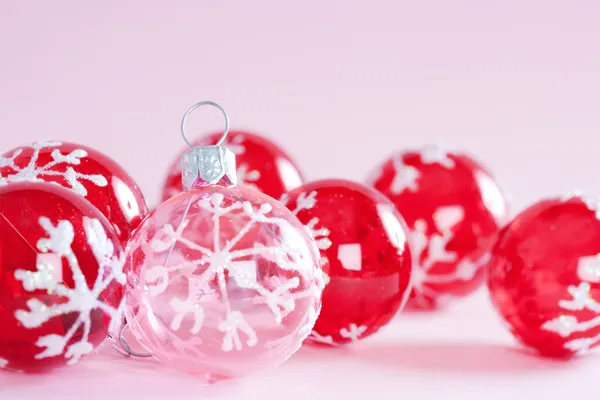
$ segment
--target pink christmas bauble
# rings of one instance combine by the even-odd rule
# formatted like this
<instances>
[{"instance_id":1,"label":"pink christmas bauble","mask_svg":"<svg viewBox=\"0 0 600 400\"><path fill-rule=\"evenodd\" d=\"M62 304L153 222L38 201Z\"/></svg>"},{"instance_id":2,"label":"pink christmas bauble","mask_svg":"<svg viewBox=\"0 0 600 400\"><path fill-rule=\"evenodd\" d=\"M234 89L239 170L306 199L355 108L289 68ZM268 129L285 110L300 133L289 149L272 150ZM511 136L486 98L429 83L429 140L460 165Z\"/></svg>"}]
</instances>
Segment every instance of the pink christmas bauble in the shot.
<instances>
[{"instance_id":1,"label":"pink christmas bauble","mask_svg":"<svg viewBox=\"0 0 600 400\"><path fill-rule=\"evenodd\" d=\"M131 234L148 212L147 206L142 193L138 186L122 167L104 154L82 145L52 141L46 141L16 148L0 156L0 185L18 182L36 182L43 181L59 184L70 189L86 199L102 212L112 225L124 248Z\"/></svg>"},{"instance_id":2,"label":"pink christmas bauble","mask_svg":"<svg viewBox=\"0 0 600 400\"><path fill-rule=\"evenodd\" d=\"M158 359L172 367L199 376L209 384L219 380L242 377L265 368L276 366L292 355L310 333L319 311L323 279L318 251L309 233L291 212L275 200L253 189L240 186L206 186L177 195L161 205L149 215L135 232L130 243L127 260L129 281L126 290L126 319L134 335Z\"/></svg>"},{"instance_id":3,"label":"pink christmas bauble","mask_svg":"<svg viewBox=\"0 0 600 400\"><path fill-rule=\"evenodd\" d=\"M494 305L508 323L513 334L522 342L546 356L565 357L586 351L600 343L600 200L591 197L576 195L568 195L561 199L544 200L528 208L515 218L501 233L492 254L487 282Z\"/></svg>"},{"instance_id":4,"label":"pink christmas bauble","mask_svg":"<svg viewBox=\"0 0 600 400\"><path fill-rule=\"evenodd\" d=\"M268 139L248 132L240 131L230 131L223 145L232 151L236 156L238 184L251 187L277 199L287 192L301 185L303 181L302 175L297 165L283 149ZM177 157L170 167L168 176L163 188L163 201L183 191L181 180L181 157ZM206 146L215 145L223 133L216 133L201 138L193 142L194 146Z\"/></svg>"},{"instance_id":5,"label":"pink christmas bauble","mask_svg":"<svg viewBox=\"0 0 600 400\"><path fill-rule=\"evenodd\" d=\"M40 182L20 182L0 187L0 366L13 371L38 372L76 362L91 351L105 339L112 319L118 320L118 308L123 295L123 288L126 278L122 270L124 258L118 239L105 217L88 202L74 192L56 185Z\"/></svg>"},{"instance_id":6,"label":"pink christmas bauble","mask_svg":"<svg viewBox=\"0 0 600 400\"><path fill-rule=\"evenodd\" d=\"M436 308L454 297L465 296L478 288L483 281L483 272L498 232L507 219L507 206L502 191L488 172L469 156L458 153L450 153L437 146L429 146L419 151L408 151L393 156L377 169L369 180L369 184L391 199L406 221L410 230L411 247L416 261L413 280L413 289L409 305L420 308Z\"/></svg>"},{"instance_id":7,"label":"pink christmas bauble","mask_svg":"<svg viewBox=\"0 0 600 400\"><path fill-rule=\"evenodd\" d=\"M323 293L323 307L310 339L314 342L331 345L349 343L372 335L389 322L405 303L410 291L412 261L407 239L407 230L404 222L392 203L378 192L361 184L343 180L330 179L308 183L284 196L285 205L309 228L321 252L324 269L330 279Z\"/></svg>"}]
</instances>

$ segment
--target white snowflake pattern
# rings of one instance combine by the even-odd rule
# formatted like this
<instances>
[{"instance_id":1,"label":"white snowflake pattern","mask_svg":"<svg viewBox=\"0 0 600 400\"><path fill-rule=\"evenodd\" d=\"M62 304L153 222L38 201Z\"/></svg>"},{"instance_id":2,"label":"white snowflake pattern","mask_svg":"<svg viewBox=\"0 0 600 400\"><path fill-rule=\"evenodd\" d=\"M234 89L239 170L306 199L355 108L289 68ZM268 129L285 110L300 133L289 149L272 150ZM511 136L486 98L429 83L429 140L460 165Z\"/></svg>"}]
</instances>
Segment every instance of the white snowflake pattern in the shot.
<instances>
[{"instance_id":1,"label":"white snowflake pattern","mask_svg":"<svg viewBox=\"0 0 600 400\"><path fill-rule=\"evenodd\" d=\"M250 169L249 165L241 162L237 167L236 171L238 180L238 184L254 188L254 189L261 190L256 186L256 182L262 177L260 171L254 169ZM232 137L228 137L223 145L231 150L236 156L240 156L246 152L246 148L244 144L245 140L244 135L233 135Z\"/></svg>"},{"instance_id":2,"label":"white snowflake pattern","mask_svg":"<svg viewBox=\"0 0 600 400\"><path fill-rule=\"evenodd\" d=\"M339 334L342 338L351 340L349 342L356 342L361 339L364 334L368 328L362 325L360 326L356 324L352 323L347 327L344 327L339 330ZM317 343L333 346L337 345L331 335L322 335L317 332L314 329L311 334L308 338L309 339Z\"/></svg>"},{"instance_id":3,"label":"white snowflake pattern","mask_svg":"<svg viewBox=\"0 0 600 400\"><path fill-rule=\"evenodd\" d=\"M436 263L449 263L458 261L458 254L447 250L447 245L453 238L453 228L464 219L464 209L460 206L445 206L437 209L434 215L434 222L439 233L427 234L428 228L427 223L423 220L416 221L410 235L415 262L417 267L413 269L413 289L416 301L421 303L425 302L425 297L439 297L439 294L427 285L432 284L443 284L458 281L470 281L479 270L489 262L491 254L487 253L476 261L472 261L466 258L460 260L455 271L446 274L432 273L431 270Z\"/></svg>"},{"instance_id":4,"label":"white snowflake pattern","mask_svg":"<svg viewBox=\"0 0 600 400\"><path fill-rule=\"evenodd\" d=\"M596 219L600 220L600 199L596 196L588 195L584 194L580 191L575 191L564 194L561 199L564 203L573 199L579 199L584 202L587 208L595 214Z\"/></svg>"},{"instance_id":5,"label":"white snowflake pattern","mask_svg":"<svg viewBox=\"0 0 600 400\"><path fill-rule=\"evenodd\" d=\"M256 184L256 183L261 177L261 173L257 170L250 170L247 164L242 163L238 167L236 172L237 174L238 184L244 186L251 187L257 190L260 190Z\"/></svg>"},{"instance_id":6,"label":"white snowflake pattern","mask_svg":"<svg viewBox=\"0 0 600 400\"><path fill-rule=\"evenodd\" d=\"M598 315L588 320L580 321L575 315L563 314L542 324L542 329L556 333L562 337L567 338L575 333L586 332L600 327L600 303L592 297L590 292L591 288L590 283L596 283L600 282L600 254L580 258L578 262L578 276L582 281L578 286L570 285L567 290L572 299L559 301L559 307L566 311L581 311L588 310ZM591 347L600 342L600 333L593 336L575 339L567 341L563 346L567 349L576 352L585 352L589 351Z\"/></svg>"},{"instance_id":7,"label":"white snowflake pattern","mask_svg":"<svg viewBox=\"0 0 600 400\"><path fill-rule=\"evenodd\" d=\"M308 339L314 341L314 342L329 345L334 347L335 343L332 336L331 335L323 336L316 331L314 329L308 337Z\"/></svg>"},{"instance_id":8,"label":"white snowflake pattern","mask_svg":"<svg viewBox=\"0 0 600 400\"><path fill-rule=\"evenodd\" d=\"M324 227L318 228L320 221L318 217L313 217L306 225L317 245L320 250L327 250L333 245L329 238L330 230ZM302 210L309 210L315 207L317 203L317 198L316 200L317 192L313 191L309 193L303 192L299 194L296 200L296 206L292 211L293 214L297 216ZM285 205L288 201L287 195L284 195L280 201Z\"/></svg>"},{"instance_id":9,"label":"white snowflake pattern","mask_svg":"<svg viewBox=\"0 0 600 400\"><path fill-rule=\"evenodd\" d=\"M408 190L415 193L418 189L417 180L421 175L418 169L412 166L404 164L403 160L400 158L396 158L392 161L395 173L390 188L391 193L396 195Z\"/></svg>"},{"instance_id":10,"label":"white snowflake pattern","mask_svg":"<svg viewBox=\"0 0 600 400\"><path fill-rule=\"evenodd\" d=\"M244 135L234 135L228 136L223 146L228 148L236 155L241 155L246 152L246 148L244 144L245 140Z\"/></svg>"},{"instance_id":11,"label":"white snowflake pattern","mask_svg":"<svg viewBox=\"0 0 600 400\"><path fill-rule=\"evenodd\" d=\"M395 195L401 194L406 191L413 192L418 192L418 181L422 175L418 168L406 164L401 156L393 158L392 163L394 174L390 187L390 192ZM455 167L455 163L453 159L449 157L449 154L439 146L431 145L425 147L419 151L421 162L425 165L438 164L446 168L451 169Z\"/></svg>"},{"instance_id":12,"label":"white snowflake pattern","mask_svg":"<svg viewBox=\"0 0 600 400\"><path fill-rule=\"evenodd\" d=\"M263 304L267 306L277 324L281 324L284 318L295 310L297 300L315 296L314 289L298 290L301 282L299 276L286 279L275 277L270 281L259 283L256 276L256 266L253 261L242 260L251 257L259 257L274 263L283 270L294 271L303 274L313 270L312 261L305 258L299 250L281 245L269 247L257 243L253 247L233 250L256 224L278 227L282 231L293 229L288 222L280 218L268 217L273 208L268 204L262 204L257 210L248 202L238 201L223 207L224 197L221 193L214 193L207 199L196 201L195 206L211 214L213 223L211 248L204 247L184 237L184 233L190 221L185 218L176 229L168 223L158 231L151 240L150 245L154 253L165 253L178 244L186 249L200 254L199 259L183 261L171 266L155 266L144 273L149 296L157 296L166 291L170 281L175 279L182 274L204 283L205 288L216 279L219 297L224 305L225 315L218 327L224 335L221 348L224 352L243 349L244 344L249 347L256 346L259 340L255 331L242 311L233 309L230 303L227 285L227 277L232 278L238 287L255 291L257 295L253 300L255 304ZM191 315L193 322L190 332L197 335L201 330L203 321L203 310L200 302L191 293L186 300L175 299L169 304L176 313L170 324L171 329L176 332L181 329L181 323L186 316ZM221 246L221 218L233 213L242 213L248 220L234 237Z\"/></svg>"},{"instance_id":13,"label":"white snowflake pattern","mask_svg":"<svg viewBox=\"0 0 600 400\"><path fill-rule=\"evenodd\" d=\"M437 145L430 145L423 148L420 152L420 156L422 164L438 164L446 168L451 169L455 167L455 163L453 159L449 157L449 153L441 147Z\"/></svg>"},{"instance_id":14,"label":"white snowflake pattern","mask_svg":"<svg viewBox=\"0 0 600 400\"><path fill-rule=\"evenodd\" d=\"M359 340L365 332L366 332L367 328L366 326L358 326L355 324L350 324L348 328L343 328L340 330L340 334L343 338L348 339L352 342L355 342Z\"/></svg>"},{"instance_id":15,"label":"white snowflake pattern","mask_svg":"<svg viewBox=\"0 0 600 400\"><path fill-rule=\"evenodd\" d=\"M36 342L37 346L45 348L45 350L35 355L36 360L63 355L70 365L75 363L84 355L88 354L93 350L93 346L88 340L92 325L91 314L93 310L100 309L112 318L119 318L117 309L100 300L101 295L114 280L123 286L127 279L123 272L124 254L115 254L114 246L99 220L83 217L83 227L87 241L99 266L97 278L91 290L81 269L79 261L72 249L75 232L72 224L68 221L59 221L56 226L47 218L41 217L39 222L48 236L37 241L37 248L41 253L37 260L36 271L17 269L14 274L16 279L22 282L23 288L27 291L45 290L50 293L66 298L66 302L49 306L34 297L26 302L29 310L16 310L15 318L27 328L37 328L55 317L78 312L78 317L64 336L53 334L40 337ZM73 276L74 288L67 287L61 280L63 258L67 261ZM74 343L68 344L81 327L83 329L80 340Z\"/></svg>"},{"instance_id":16,"label":"white snowflake pattern","mask_svg":"<svg viewBox=\"0 0 600 400\"><path fill-rule=\"evenodd\" d=\"M18 149L9 157L0 157L0 168L8 167L14 172L5 176L0 174L0 185L4 185L9 183L29 181L29 182L44 181L40 177L47 176L58 177L62 177L74 192L84 197L89 193L81 181L88 181L99 187L104 187L108 185L107 179L101 175L88 175L77 172L73 167L81 164L81 160L88 155L86 151L82 149L77 149L68 154L62 154L58 147L62 145L62 142L53 141L51 142L37 142L28 147L34 151L26 167L22 168L15 164L16 159L23 153L23 148ZM41 166L37 165L39 159L40 151L47 148L55 148L51 154L53 161ZM57 171L53 168L62 164L69 165L64 172Z\"/></svg>"}]
</instances>

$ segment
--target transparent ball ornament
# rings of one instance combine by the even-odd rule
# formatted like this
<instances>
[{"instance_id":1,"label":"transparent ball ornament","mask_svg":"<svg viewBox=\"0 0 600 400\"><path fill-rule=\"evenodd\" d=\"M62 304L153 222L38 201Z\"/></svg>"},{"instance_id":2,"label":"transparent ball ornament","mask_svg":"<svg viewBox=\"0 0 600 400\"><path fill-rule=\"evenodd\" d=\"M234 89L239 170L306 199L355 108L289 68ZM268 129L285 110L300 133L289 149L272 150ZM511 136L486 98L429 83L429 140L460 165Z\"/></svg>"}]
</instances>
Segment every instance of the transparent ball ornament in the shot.
<instances>
[{"instance_id":1,"label":"transparent ball ornament","mask_svg":"<svg viewBox=\"0 0 600 400\"><path fill-rule=\"evenodd\" d=\"M183 182L191 189L168 200L153 211L135 232L128 247L125 319L136 339L162 362L174 368L199 376L207 383L241 377L279 364L295 353L312 330L320 310L324 278L321 268L319 252L308 230L282 203L251 188L232 185L207 185L212 181L235 181L235 167L227 163L227 149L215 146L208 150L217 150L210 164L222 169L222 173L207 178L203 164L207 157L200 147L193 161L184 158L185 170L199 171L199 177Z\"/></svg>"}]
</instances>

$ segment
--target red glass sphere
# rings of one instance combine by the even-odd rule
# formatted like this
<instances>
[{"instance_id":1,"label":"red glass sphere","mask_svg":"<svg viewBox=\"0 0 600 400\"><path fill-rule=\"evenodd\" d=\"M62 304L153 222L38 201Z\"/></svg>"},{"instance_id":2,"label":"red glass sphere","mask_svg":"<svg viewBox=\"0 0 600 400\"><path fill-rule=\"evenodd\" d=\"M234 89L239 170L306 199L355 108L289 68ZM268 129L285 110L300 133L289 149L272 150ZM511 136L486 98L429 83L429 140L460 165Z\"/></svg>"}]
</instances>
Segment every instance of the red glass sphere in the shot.
<instances>
[{"instance_id":1,"label":"red glass sphere","mask_svg":"<svg viewBox=\"0 0 600 400\"><path fill-rule=\"evenodd\" d=\"M523 343L534 348L543 355L557 357L566 357L586 351L600 343L600 202L592 198L569 195L561 199L544 200L523 211L501 233L492 254L487 281L492 300L498 311L509 324L514 335Z\"/></svg>"},{"instance_id":2,"label":"red glass sphere","mask_svg":"<svg viewBox=\"0 0 600 400\"><path fill-rule=\"evenodd\" d=\"M149 212L142 193L138 186L122 167L105 155L90 148L76 144L51 141L36 143L11 150L0 156L0 185L18 182L37 182L42 181L56 183L68 188L86 199L102 212L111 223L124 247L132 232Z\"/></svg>"},{"instance_id":3,"label":"red glass sphere","mask_svg":"<svg viewBox=\"0 0 600 400\"><path fill-rule=\"evenodd\" d=\"M310 230L321 252L323 267L329 278L322 297L322 310L310 339L315 342L330 344L344 344L372 335L389 322L403 305L409 294L412 265L411 255L407 242L407 231L403 220L391 202L379 193L363 185L349 181L332 179L313 182L304 185L285 196L284 202Z\"/></svg>"},{"instance_id":4,"label":"red glass sphere","mask_svg":"<svg viewBox=\"0 0 600 400\"><path fill-rule=\"evenodd\" d=\"M283 194L303 184L303 177L298 167L290 157L276 144L258 135L241 131L230 131L223 145L231 150L236 157L238 184L254 188L276 199L280 198ZM169 170L169 174L163 188L163 202L183 191L181 176L181 154L172 164ZM193 146L206 146L215 145L223 133L216 133L200 138L194 142Z\"/></svg>"},{"instance_id":5,"label":"red glass sphere","mask_svg":"<svg viewBox=\"0 0 600 400\"><path fill-rule=\"evenodd\" d=\"M106 338L110 322L115 317L123 295L123 288L126 278L123 272L123 255L119 241L106 218L86 200L72 191L49 183L20 182L0 187L0 366L14 371L37 372L76 362L91 351Z\"/></svg>"},{"instance_id":6,"label":"red glass sphere","mask_svg":"<svg viewBox=\"0 0 600 400\"><path fill-rule=\"evenodd\" d=\"M369 179L369 184L390 198L406 221L410 230L411 248L417 262L414 269L413 288L409 305L419 308L433 308L442 305L452 298L467 295L480 286L483 280L483 268L489 259L489 253L500 227L507 221L507 206L503 194L489 173L473 159L463 154L449 153L436 146L430 146L421 150L401 153L387 160Z\"/></svg>"}]
</instances>

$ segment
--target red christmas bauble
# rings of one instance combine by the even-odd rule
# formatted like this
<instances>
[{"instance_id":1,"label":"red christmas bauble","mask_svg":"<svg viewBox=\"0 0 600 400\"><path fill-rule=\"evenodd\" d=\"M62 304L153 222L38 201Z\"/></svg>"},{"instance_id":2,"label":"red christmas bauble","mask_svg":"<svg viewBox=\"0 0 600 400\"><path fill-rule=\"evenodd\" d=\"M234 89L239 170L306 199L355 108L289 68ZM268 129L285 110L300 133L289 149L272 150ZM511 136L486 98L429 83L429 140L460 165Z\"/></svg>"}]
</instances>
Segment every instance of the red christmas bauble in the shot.
<instances>
[{"instance_id":1,"label":"red christmas bauble","mask_svg":"<svg viewBox=\"0 0 600 400\"><path fill-rule=\"evenodd\" d=\"M403 220L391 202L379 193L361 184L343 180L323 180L306 184L286 195L283 201L309 229L321 252L324 270L329 277L322 298L322 310L309 340L330 345L349 343L371 335L387 324L403 305L409 294L412 265L411 255L407 242L407 231Z\"/></svg>"},{"instance_id":2,"label":"red christmas bauble","mask_svg":"<svg viewBox=\"0 0 600 400\"><path fill-rule=\"evenodd\" d=\"M118 315L117 310L121 301L126 277L123 271L123 255L119 241L106 218L94 207L79 195L58 185L36 182L20 182L0 187L0 366L14 371L37 372L76 362L91 351L106 338L110 322Z\"/></svg>"},{"instance_id":3,"label":"red christmas bauble","mask_svg":"<svg viewBox=\"0 0 600 400\"><path fill-rule=\"evenodd\" d=\"M85 198L101 211L111 223L124 247L132 232L149 212L141 190L133 180L120 165L102 153L78 144L51 141L36 143L11 150L0 156L0 185L18 182L34 182L43 181L60 184Z\"/></svg>"},{"instance_id":4,"label":"red christmas bauble","mask_svg":"<svg viewBox=\"0 0 600 400\"><path fill-rule=\"evenodd\" d=\"M278 146L272 142L260 136L248 132L238 131L230 131L223 145L231 150L236 157L238 184L254 188L276 199L280 198L283 194L296 188L303 183L303 177L298 167L290 157ZM181 175L181 156L178 156L169 169L169 174L163 188L163 202L183 191ZM215 145L223 133L216 133L200 138L194 142L193 146L204 146Z\"/></svg>"},{"instance_id":5,"label":"red christmas bauble","mask_svg":"<svg viewBox=\"0 0 600 400\"><path fill-rule=\"evenodd\" d=\"M483 268L489 259L489 251L493 245L499 229L507 220L507 205L502 192L489 173L471 158L463 154L449 153L436 146L429 146L420 151L410 151L398 154L385 162L374 174L368 183L390 198L406 221L410 230L411 247L416 261L413 279L414 286L409 305L421 308L435 308L453 297L467 295L483 282Z\"/></svg>"},{"instance_id":6,"label":"red christmas bauble","mask_svg":"<svg viewBox=\"0 0 600 400\"><path fill-rule=\"evenodd\" d=\"M523 211L501 233L492 254L487 282L493 302L499 312L509 324L514 335L523 343L536 349L543 355L557 357L566 357L586 351L600 343L600 201L592 198L568 195L561 199L544 200Z\"/></svg>"}]
</instances>

